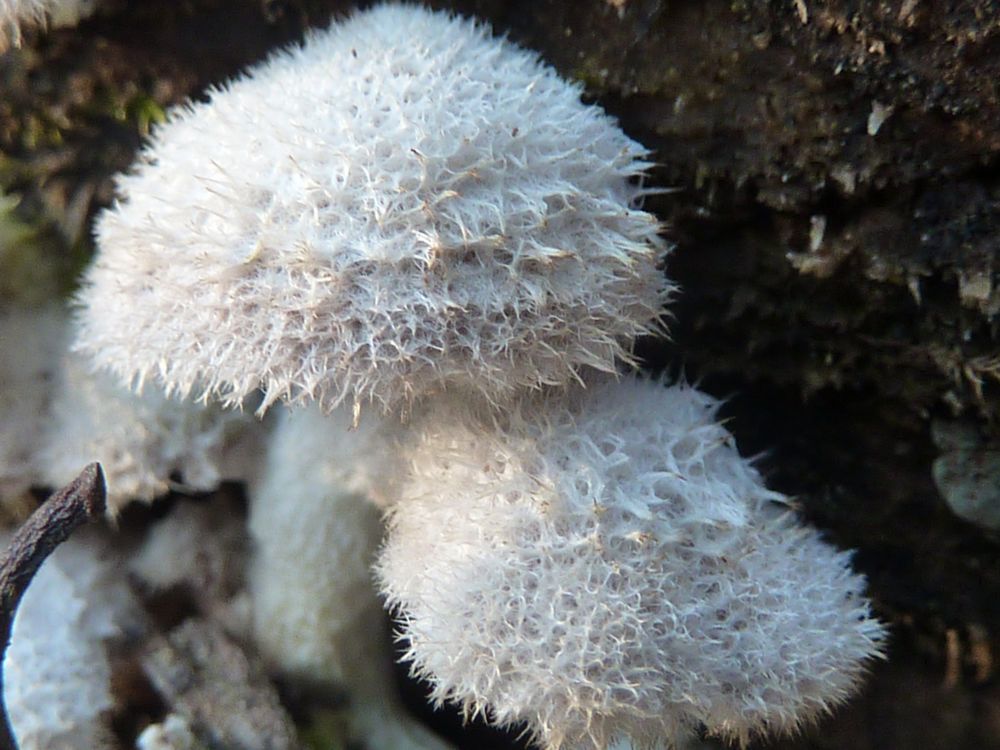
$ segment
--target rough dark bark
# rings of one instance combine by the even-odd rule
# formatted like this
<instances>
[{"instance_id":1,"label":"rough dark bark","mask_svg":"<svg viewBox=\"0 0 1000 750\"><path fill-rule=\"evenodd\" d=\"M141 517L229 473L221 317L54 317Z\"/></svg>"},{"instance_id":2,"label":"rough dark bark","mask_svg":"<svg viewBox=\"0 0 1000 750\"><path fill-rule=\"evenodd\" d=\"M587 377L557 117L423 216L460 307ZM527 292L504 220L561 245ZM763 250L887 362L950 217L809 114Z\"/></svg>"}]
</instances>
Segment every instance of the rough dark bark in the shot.
<instances>
[{"instance_id":1,"label":"rough dark bark","mask_svg":"<svg viewBox=\"0 0 1000 750\"><path fill-rule=\"evenodd\" d=\"M932 462L945 451L976 493L996 492L995 445L1000 444L1000 290L1000 10L994 0L479 0L432 3L482 17L586 86L588 94L620 118L627 132L657 151L656 183L679 190L650 204L667 221L676 246L667 271L683 285L669 343L645 341L641 351L652 368L675 367L720 395L730 394L731 425L744 452L768 451L762 462L774 486L797 497L804 512L839 544L858 548L857 566L869 576L879 614L894 625L891 657L859 700L785 748L1000 748L1000 693L991 663L1000 639L1000 548L988 529L955 516L932 477ZM347 2L218 0L118 2L79 28L41 36L23 53L0 57L0 187L23 194L22 218L52 217L65 240L33 244L33 251L71 268L87 254L86 216L111 199L110 175L128 165L145 129L170 105L194 95L353 4ZM964 434L960 449L932 440L932 422L941 434Z\"/></svg>"}]
</instances>

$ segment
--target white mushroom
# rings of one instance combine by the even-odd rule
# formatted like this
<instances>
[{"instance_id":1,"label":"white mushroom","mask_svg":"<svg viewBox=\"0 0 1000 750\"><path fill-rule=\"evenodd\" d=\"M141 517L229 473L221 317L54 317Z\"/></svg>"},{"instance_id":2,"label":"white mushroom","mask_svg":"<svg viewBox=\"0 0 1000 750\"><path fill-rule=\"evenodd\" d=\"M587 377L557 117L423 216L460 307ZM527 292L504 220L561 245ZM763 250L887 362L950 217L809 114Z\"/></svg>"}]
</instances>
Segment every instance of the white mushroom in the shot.
<instances>
[{"instance_id":1,"label":"white mushroom","mask_svg":"<svg viewBox=\"0 0 1000 750\"><path fill-rule=\"evenodd\" d=\"M665 250L657 219L639 208L648 153L599 108L580 102L581 87L477 23L414 6L387 4L360 13L261 64L198 102L172 113L132 172L119 179L120 202L97 221L98 254L80 291L78 349L125 380L236 404L262 388L262 412L278 400L311 406L332 415L314 444L305 443L289 416L271 448L266 474L251 489L251 526L257 549L251 577L259 640L279 668L343 680L365 710L366 738L373 746L428 744L398 713L377 639L381 625L366 566L378 535L371 485L354 482L349 444L365 445L366 437L346 434L367 404L394 420L421 399L446 392L497 405L523 390L572 383L594 369L612 373L640 334L655 331L672 286L657 266ZM349 656L359 649L371 655L363 678ZM365 461L388 448L367 444Z\"/></svg>"},{"instance_id":2,"label":"white mushroom","mask_svg":"<svg viewBox=\"0 0 1000 750\"><path fill-rule=\"evenodd\" d=\"M717 402L691 388L646 381L622 381L576 393L527 400L492 422L463 415L459 408L435 413L416 425L416 445L409 454L412 475L394 508L389 538L378 565L386 594L405 621L403 636L416 673L431 683L436 701L456 700L468 714L481 714L504 726L524 722L545 749L603 750L616 740L640 747L668 747L698 727L743 742L755 734L790 732L845 699L856 689L869 661L880 653L884 629L870 614L862 577L850 571L849 559L795 519L782 496L766 489L754 467L737 453L730 434L716 422Z\"/></svg>"},{"instance_id":3,"label":"white mushroom","mask_svg":"<svg viewBox=\"0 0 1000 750\"><path fill-rule=\"evenodd\" d=\"M581 87L565 81L534 55L492 35L483 25L414 6L388 4L361 13L268 60L198 102L170 114L131 173L118 179L121 201L97 221L98 256L83 280L78 348L132 383L158 379L171 390L209 394L236 404L260 387L266 393L262 410L279 398L331 409L343 402L392 412L427 394L454 388L496 404L520 389L571 383L585 367L612 372L636 336L654 330L671 286L656 266L665 250L656 218L638 208L648 153L599 108L580 102Z\"/></svg>"}]
</instances>

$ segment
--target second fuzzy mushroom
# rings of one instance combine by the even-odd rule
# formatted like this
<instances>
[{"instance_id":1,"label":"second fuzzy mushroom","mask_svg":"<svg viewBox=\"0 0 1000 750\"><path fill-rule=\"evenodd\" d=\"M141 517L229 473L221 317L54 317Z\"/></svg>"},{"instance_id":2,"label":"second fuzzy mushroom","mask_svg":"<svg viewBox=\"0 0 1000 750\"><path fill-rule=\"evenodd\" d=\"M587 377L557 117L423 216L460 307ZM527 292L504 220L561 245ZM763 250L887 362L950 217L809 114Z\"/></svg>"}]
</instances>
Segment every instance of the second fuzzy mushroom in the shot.
<instances>
[{"instance_id":1,"label":"second fuzzy mushroom","mask_svg":"<svg viewBox=\"0 0 1000 750\"><path fill-rule=\"evenodd\" d=\"M431 683L433 699L460 703L466 714L480 714L501 725L524 724L545 750L604 750L616 743L645 748L669 748L701 729L744 743L754 735L791 732L849 696L857 687L870 659L879 655L885 630L871 615L862 577L851 572L848 555L822 541L818 532L797 522L783 495L767 490L753 466L736 452L731 435L716 421L717 401L689 387L630 380L527 400L487 419L456 406L420 418L408 457L412 473L393 509L391 533L378 562L385 593L402 616L402 636L416 673Z\"/></svg>"}]
</instances>

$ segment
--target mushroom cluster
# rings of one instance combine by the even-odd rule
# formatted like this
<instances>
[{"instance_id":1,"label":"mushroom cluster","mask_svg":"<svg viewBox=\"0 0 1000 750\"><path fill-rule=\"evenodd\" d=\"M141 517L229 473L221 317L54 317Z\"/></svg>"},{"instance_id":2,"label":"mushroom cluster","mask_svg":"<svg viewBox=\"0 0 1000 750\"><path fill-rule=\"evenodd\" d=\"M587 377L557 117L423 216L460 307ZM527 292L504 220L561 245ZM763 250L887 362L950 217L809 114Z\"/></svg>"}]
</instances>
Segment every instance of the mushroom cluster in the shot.
<instances>
[{"instance_id":1,"label":"mushroom cluster","mask_svg":"<svg viewBox=\"0 0 1000 750\"><path fill-rule=\"evenodd\" d=\"M250 529L256 545L250 580L255 637L275 669L295 678L338 682L353 694L357 736L374 747L433 748L444 744L405 717L394 694L371 572L380 536L379 510L390 517L388 537L376 562L381 590L398 612L413 668L432 683L435 695L504 725L522 723L546 749L601 750L617 742L659 747L701 728L732 737L792 729L850 694L883 637L847 559L794 519L782 496L769 491L715 418L716 402L689 387L617 378L637 336L655 332L674 288L659 266L666 250L657 219L641 209L650 154L549 66L477 22L409 5L386 4L354 14L174 113L152 138L133 172L118 179L119 202L98 219L98 253L78 293L75 350L126 383L234 406L262 393L258 413L280 411L265 460L250 479Z\"/></svg>"}]
</instances>

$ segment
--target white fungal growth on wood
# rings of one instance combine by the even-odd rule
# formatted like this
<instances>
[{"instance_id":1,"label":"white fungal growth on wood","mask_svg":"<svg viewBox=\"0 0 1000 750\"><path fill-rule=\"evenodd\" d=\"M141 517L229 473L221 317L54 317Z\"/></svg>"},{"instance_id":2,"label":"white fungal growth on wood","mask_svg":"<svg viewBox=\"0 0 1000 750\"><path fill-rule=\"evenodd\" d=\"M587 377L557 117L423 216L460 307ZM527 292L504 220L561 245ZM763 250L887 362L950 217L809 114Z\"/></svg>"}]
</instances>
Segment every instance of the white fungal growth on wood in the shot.
<instances>
[{"instance_id":1,"label":"white fungal growth on wood","mask_svg":"<svg viewBox=\"0 0 1000 750\"><path fill-rule=\"evenodd\" d=\"M715 734L743 741L760 732L789 732L848 697L858 685L869 659L879 654L884 628L870 616L863 578L850 572L848 553L838 551L796 520L780 495L766 489L753 465L738 455L730 435L716 420L717 401L686 386L665 387L653 381L626 381L579 393L529 400L507 412L500 427L445 411L416 426L419 437L411 455L412 475L393 511L390 536L378 564L385 593L405 620L403 635L416 673L431 682L436 701L452 700L503 725L524 722L546 749L602 750L614 741L629 740L642 747L667 747L702 724Z\"/></svg>"},{"instance_id":2,"label":"white fungal growth on wood","mask_svg":"<svg viewBox=\"0 0 1000 750\"><path fill-rule=\"evenodd\" d=\"M63 544L46 560L28 588L16 613L11 642L4 663L4 695L7 711L21 750L99 750L117 747L108 719L113 703L107 641L121 636L124 630L140 628L144 622L140 606L117 569L121 562L107 552L107 539L98 533L82 534Z\"/></svg>"},{"instance_id":3,"label":"white fungal growth on wood","mask_svg":"<svg viewBox=\"0 0 1000 750\"><path fill-rule=\"evenodd\" d=\"M149 501L173 488L191 491L214 490L223 479L245 479L244 472L249 471L249 456L255 455L254 434L260 427L250 415L165 395L153 386L140 393L131 392L107 372L94 372L91 365L78 354L66 353L58 360L52 399L43 427L41 443L34 456L37 478L46 485L61 486L74 477L82 465L99 460L106 476L109 513L116 514L127 502L135 499ZM67 333L58 338L65 345Z\"/></svg>"},{"instance_id":4,"label":"white fungal growth on wood","mask_svg":"<svg viewBox=\"0 0 1000 750\"><path fill-rule=\"evenodd\" d=\"M586 367L612 372L636 336L655 330L671 286L656 266L665 250L656 218L638 208L649 154L601 110L580 101L581 90L539 60L475 22L413 6L389 4L364 11L251 69L246 75L209 93L209 99L172 112L131 173L118 179L120 202L97 221L98 256L83 281L80 348L128 381L160 380L175 391L206 393L234 404L261 387L266 401L318 402L326 411L345 401L390 411L443 389L463 390L496 404L521 389L570 383Z\"/></svg>"},{"instance_id":5,"label":"white fungal growth on wood","mask_svg":"<svg viewBox=\"0 0 1000 750\"><path fill-rule=\"evenodd\" d=\"M72 328L61 304L35 308L7 309L0 314L0 498L12 502L32 485L62 486L74 478L85 464L100 461L107 481L109 513L115 514L131 499L151 500L171 488L199 491L214 490L223 479L247 479L254 469L260 426L250 415L166 396L151 387L142 394L132 393L108 373L94 372L82 356L65 352Z\"/></svg>"}]
</instances>

